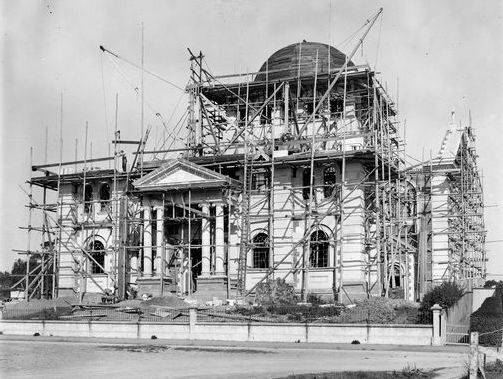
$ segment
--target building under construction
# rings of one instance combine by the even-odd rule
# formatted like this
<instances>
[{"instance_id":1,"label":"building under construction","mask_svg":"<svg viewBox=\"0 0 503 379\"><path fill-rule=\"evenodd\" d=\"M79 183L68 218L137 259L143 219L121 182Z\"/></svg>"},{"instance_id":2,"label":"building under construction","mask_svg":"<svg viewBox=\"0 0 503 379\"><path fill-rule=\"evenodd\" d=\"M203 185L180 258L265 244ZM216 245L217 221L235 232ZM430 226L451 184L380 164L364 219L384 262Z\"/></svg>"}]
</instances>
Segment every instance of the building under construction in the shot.
<instances>
[{"instance_id":1,"label":"building under construction","mask_svg":"<svg viewBox=\"0 0 503 379\"><path fill-rule=\"evenodd\" d=\"M112 169L93 169L97 159L32 166L33 171L41 174L30 179L30 220L41 219L43 225L29 225L27 250L28 274L22 281L26 297L51 297L97 293L113 295L118 298L173 293L183 297L191 296L201 300L239 298L252 294L260 283L282 277L306 300L309 293L347 303L373 295L418 300L431 285L449 280L463 281L468 286L485 279L484 225L482 188L476 162L475 138L470 125L450 125L438 155L413 166L406 165L406 145L400 135L396 106L369 65L356 65L351 61L377 16L369 20L363 38L348 56L328 44L302 41L285 47L272 54L257 72L215 76L206 68L202 54L190 56L191 71L186 123L189 134L184 148L146 151L147 130L128 164L119 146L126 143L116 134ZM35 232L42 235L42 244L30 242Z\"/></svg>"}]
</instances>

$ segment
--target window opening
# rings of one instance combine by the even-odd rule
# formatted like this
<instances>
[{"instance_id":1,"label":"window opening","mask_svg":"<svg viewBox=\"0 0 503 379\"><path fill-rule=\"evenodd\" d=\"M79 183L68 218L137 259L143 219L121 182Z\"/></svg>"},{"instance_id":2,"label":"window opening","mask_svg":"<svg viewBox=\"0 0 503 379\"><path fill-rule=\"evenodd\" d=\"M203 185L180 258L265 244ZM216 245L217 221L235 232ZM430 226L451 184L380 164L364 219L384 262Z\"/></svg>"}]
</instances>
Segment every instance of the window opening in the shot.
<instances>
[{"instance_id":1,"label":"window opening","mask_svg":"<svg viewBox=\"0 0 503 379\"><path fill-rule=\"evenodd\" d=\"M328 267L329 247L329 243L328 238L325 232L319 230L311 233L310 244L310 260L309 262L311 267Z\"/></svg>"},{"instance_id":2,"label":"window opening","mask_svg":"<svg viewBox=\"0 0 503 379\"><path fill-rule=\"evenodd\" d=\"M105 249L103 243L99 241L95 240L89 244L89 248L88 249L91 256L94 260L90 260L91 266L91 274L104 274L105 256Z\"/></svg>"},{"instance_id":3,"label":"window opening","mask_svg":"<svg viewBox=\"0 0 503 379\"><path fill-rule=\"evenodd\" d=\"M100 209L102 212L107 211L110 209L110 187L108 183L104 183L100 188L100 194L99 192L100 200Z\"/></svg>"},{"instance_id":4,"label":"window opening","mask_svg":"<svg viewBox=\"0 0 503 379\"><path fill-rule=\"evenodd\" d=\"M85 187L84 192L84 211L89 214L92 209L93 191L93 190L92 186L89 184L88 183Z\"/></svg>"},{"instance_id":5,"label":"window opening","mask_svg":"<svg viewBox=\"0 0 503 379\"><path fill-rule=\"evenodd\" d=\"M253 268L269 268L269 239L266 233L258 233L253 239Z\"/></svg>"},{"instance_id":6,"label":"window opening","mask_svg":"<svg viewBox=\"0 0 503 379\"><path fill-rule=\"evenodd\" d=\"M327 167L324 172L324 197L327 198L333 196L335 188L336 182L336 167Z\"/></svg>"}]
</instances>

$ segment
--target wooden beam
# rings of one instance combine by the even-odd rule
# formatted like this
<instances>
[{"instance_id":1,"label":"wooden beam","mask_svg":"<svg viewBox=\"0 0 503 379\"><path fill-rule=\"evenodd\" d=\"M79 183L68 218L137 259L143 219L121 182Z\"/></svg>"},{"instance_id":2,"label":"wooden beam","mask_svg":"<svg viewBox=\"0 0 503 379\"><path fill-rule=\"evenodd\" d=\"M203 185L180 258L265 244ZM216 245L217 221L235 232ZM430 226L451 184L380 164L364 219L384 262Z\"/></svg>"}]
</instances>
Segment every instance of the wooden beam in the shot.
<instances>
[{"instance_id":1,"label":"wooden beam","mask_svg":"<svg viewBox=\"0 0 503 379\"><path fill-rule=\"evenodd\" d=\"M112 143L115 144L140 144L141 142L142 141L130 140L112 140Z\"/></svg>"},{"instance_id":2,"label":"wooden beam","mask_svg":"<svg viewBox=\"0 0 503 379\"><path fill-rule=\"evenodd\" d=\"M65 162L59 163L55 163L40 165L33 165L32 167L32 171L36 171L44 168L51 167L55 167L69 165L85 163L93 162L108 161L112 160L115 158L113 157L104 157L102 158L98 158L83 160Z\"/></svg>"}]
</instances>

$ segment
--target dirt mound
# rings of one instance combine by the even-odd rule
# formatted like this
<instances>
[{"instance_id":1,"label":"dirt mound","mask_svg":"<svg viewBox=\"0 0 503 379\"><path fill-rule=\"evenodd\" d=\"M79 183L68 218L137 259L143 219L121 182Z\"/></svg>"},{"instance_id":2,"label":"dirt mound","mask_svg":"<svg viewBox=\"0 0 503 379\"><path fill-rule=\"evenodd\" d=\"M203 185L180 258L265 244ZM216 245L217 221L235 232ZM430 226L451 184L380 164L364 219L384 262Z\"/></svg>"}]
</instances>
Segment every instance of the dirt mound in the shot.
<instances>
[{"instance_id":1,"label":"dirt mound","mask_svg":"<svg viewBox=\"0 0 503 379\"><path fill-rule=\"evenodd\" d=\"M31 310L36 310L50 308L65 308L77 302L77 297L61 297L56 299L36 299L28 301L23 301L15 303L6 303L6 308L9 309L24 310L22 309Z\"/></svg>"},{"instance_id":2,"label":"dirt mound","mask_svg":"<svg viewBox=\"0 0 503 379\"><path fill-rule=\"evenodd\" d=\"M135 308L140 307L143 301L139 299L133 299L129 300L125 300L117 303L116 305L120 307L120 308L124 308L128 307Z\"/></svg>"}]
</instances>

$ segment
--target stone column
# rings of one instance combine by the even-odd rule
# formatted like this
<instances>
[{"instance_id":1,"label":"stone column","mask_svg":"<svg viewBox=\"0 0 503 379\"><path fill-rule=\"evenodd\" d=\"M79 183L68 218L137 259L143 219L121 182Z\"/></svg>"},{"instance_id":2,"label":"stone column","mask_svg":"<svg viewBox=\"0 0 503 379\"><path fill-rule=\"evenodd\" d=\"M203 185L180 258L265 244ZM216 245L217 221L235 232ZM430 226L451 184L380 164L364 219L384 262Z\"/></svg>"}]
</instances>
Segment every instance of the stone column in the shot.
<instances>
[{"instance_id":1,"label":"stone column","mask_svg":"<svg viewBox=\"0 0 503 379\"><path fill-rule=\"evenodd\" d=\"M157 244L156 250L156 254L155 265L156 273L159 277L164 275L165 250L164 239L164 207L161 205L155 207L156 211L156 246Z\"/></svg>"},{"instance_id":2,"label":"stone column","mask_svg":"<svg viewBox=\"0 0 503 379\"><path fill-rule=\"evenodd\" d=\"M224 266L225 255L224 236L224 212L222 203L216 203L216 212L215 235L215 274L221 276L225 275Z\"/></svg>"},{"instance_id":3,"label":"stone column","mask_svg":"<svg viewBox=\"0 0 503 379\"><path fill-rule=\"evenodd\" d=\"M144 269L143 274L147 277L151 277L152 275L152 231L151 214L151 210L150 206L143 206L144 217L143 218L144 225L143 236L143 261Z\"/></svg>"},{"instance_id":4,"label":"stone column","mask_svg":"<svg viewBox=\"0 0 503 379\"><path fill-rule=\"evenodd\" d=\"M202 220L201 231L201 240L202 248L201 246L202 258L202 271L201 276L210 276L210 261L211 257L210 248L210 221L208 217L203 216ZM209 204L204 203L199 206L202 208L202 212L209 217Z\"/></svg>"}]
</instances>

